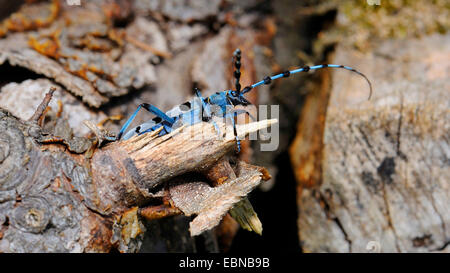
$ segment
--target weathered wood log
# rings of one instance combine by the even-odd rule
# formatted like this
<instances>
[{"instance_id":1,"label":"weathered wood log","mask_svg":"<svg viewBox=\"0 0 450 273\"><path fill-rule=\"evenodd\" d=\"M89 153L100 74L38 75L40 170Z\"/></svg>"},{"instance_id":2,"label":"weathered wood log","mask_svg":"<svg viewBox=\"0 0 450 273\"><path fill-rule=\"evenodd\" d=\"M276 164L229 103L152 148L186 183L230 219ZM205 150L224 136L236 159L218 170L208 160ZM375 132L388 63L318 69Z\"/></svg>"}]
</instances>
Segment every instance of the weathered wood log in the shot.
<instances>
[{"instance_id":1,"label":"weathered wood log","mask_svg":"<svg viewBox=\"0 0 450 273\"><path fill-rule=\"evenodd\" d=\"M373 45L372 53L363 54L344 45L337 48L333 63L343 63L360 68L366 73L374 85L374 97L366 102L368 88L363 81L352 75L338 71L324 73L323 91L318 92L326 98L331 93L331 98L320 103L322 111L316 112L316 119L310 119L321 129L316 132L320 135L313 141L318 149L311 149L309 129L302 126L308 122L304 116L300 124L301 136L292 147L293 162L301 186L298 191L299 211L299 233L303 250L309 252L410 252L449 251L450 229L449 155L450 117L449 107L450 95L448 60L450 55L449 35L435 35L420 39L390 40ZM333 83L331 91L327 91L329 73L332 73Z\"/></svg>"}]
</instances>

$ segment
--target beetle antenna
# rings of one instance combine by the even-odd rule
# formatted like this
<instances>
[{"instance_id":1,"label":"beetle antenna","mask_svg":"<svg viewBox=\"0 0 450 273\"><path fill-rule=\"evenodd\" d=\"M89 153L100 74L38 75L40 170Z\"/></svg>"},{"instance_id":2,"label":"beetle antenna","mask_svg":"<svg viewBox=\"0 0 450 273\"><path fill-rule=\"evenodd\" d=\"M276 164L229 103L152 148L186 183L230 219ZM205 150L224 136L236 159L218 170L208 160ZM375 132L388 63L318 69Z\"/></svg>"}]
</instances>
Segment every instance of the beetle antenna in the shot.
<instances>
[{"instance_id":1,"label":"beetle antenna","mask_svg":"<svg viewBox=\"0 0 450 273\"><path fill-rule=\"evenodd\" d=\"M241 74L240 70L241 66L241 51L238 47L234 52L233 57L234 55L234 65L235 69L234 71L235 83L235 87L238 94L240 93L241 89L240 78Z\"/></svg>"},{"instance_id":2,"label":"beetle antenna","mask_svg":"<svg viewBox=\"0 0 450 273\"><path fill-rule=\"evenodd\" d=\"M351 67L342 65L328 64L321 64L323 65L308 66L304 66L304 67L284 72L270 77L268 76L264 77L263 80L242 89L242 93L246 93L250 91L252 89L263 84L270 84L273 80L284 77L284 78L288 77L292 74L298 73L301 72L307 72L312 70L316 70L324 68L336 68L345 69L350 71L356 73L361 76L366 80L369 85L370 91L368 99L370 100L370 99L372 95L372 85L370 81L367 77L366 75Z\"/></svg>"}]
</instances>

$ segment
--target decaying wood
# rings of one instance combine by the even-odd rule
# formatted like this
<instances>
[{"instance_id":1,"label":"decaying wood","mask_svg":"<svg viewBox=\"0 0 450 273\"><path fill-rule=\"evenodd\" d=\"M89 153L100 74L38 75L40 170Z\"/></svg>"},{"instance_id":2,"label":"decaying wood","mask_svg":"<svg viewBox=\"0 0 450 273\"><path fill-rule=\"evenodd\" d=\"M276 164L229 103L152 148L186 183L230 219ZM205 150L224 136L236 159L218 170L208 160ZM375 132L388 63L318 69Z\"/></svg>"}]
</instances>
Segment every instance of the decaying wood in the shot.
<instances>
[{"instance_id":1,"label":"decaying wood","mask_svg":"<svg viewBox=\"0 0 450 273\"><path fill-rule=\"evenodd\" d=\"M449 189L450 174L448 166L449 153L450 117L449 76L450 36L435 34L421 39L411 38L404 40L388 40L374 46L372 54L363 54L345 46L338 46L333 63L345 63L354 67L360 67L368 76L374 85L374 97L367 102L367 85L356 77L340 71L333 71L333 86L325 121L318 117L316 122L323 122L324 132L318 146L321 160L315 170L320 172L319 180L315 178L308 189L303 182L299 190L299 233L304 252L410 252L449 251L448 244L450 240ZM316 152L296 150L306 158L317 160ZM305 173L309 173L308 166L294 165Z\"/></svg>"},{"instance_id":2,"label":"decaying wood","mask_svg":"<svg viewBox=\"0 0 450 273\"><path fill-rule=\"evenodd\" d=\"M50 2L45 3L40 3L33 5L22 5L18 11L10 14L4 21L0 22L0 37L5 36L9 32L14 32L30 30L36 30L36 29L49 26L57 17L60 11L61 6L59 0L53 0ZM6 9L13 7L14 5L7 4ZM20 2L19 5L15 3L15 6L20 6ZM11 11L14 9L10 9L10 13Z\"/></svg>"},{"instance_id":3,"label":"decaying wood","mask_svg":"<svg viewBox=\"0 0 450 273\"><path fill-rule=\"evenodd\" d=\"M107 98L97 93L93 87L86 81L72 75L66 71L56 62L46 57L41 55L35 51L27 48L27 44L24 33L17 33L8 37L18 37L17 39L11 38L1 41L0 64L2 64L6 61L15 66L21 66L53 79L64 86L75 95L83 97L83 100L93 106L99 106L102 104L107 102ZM19 51L7 51L13 48L23 48ZM12 46L4 45L8 43L11 42Z\"/></svg>"}]
</instances>

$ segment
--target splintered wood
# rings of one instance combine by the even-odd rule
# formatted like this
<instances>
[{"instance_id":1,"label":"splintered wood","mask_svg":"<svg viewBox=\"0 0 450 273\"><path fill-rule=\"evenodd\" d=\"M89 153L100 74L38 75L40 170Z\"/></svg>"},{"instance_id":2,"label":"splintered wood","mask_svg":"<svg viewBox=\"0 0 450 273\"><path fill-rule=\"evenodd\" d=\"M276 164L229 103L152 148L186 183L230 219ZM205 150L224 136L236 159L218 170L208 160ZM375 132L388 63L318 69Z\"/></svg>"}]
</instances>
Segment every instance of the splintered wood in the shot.
<instances>
[{"instance_id":1,"label":"splintered wood","mask_svg":"<svg viewBox=\"0 0 450 273\"><path fill-rule=\"evenodd\" d=\"M234 135L229 133L219 140L214 126L209 123L200 123L189 127L182 127L165 136L157 136L157 132L136 136L128 140L113 143L95 153L92 159L92 173L97 189L97 207L105 213L121 210L121 208L141 204L153 195L149 191L178 176L191 172L204 172L219 162L226 155L233 152L236 144ZM217 225L224 215L237 203L259 184L262 179L266 180L270 177L264 169L259 167L252 167L241 163L237 177L215 187L209 187L204 182L185 184L177 187L178 191L169 186L170 197L175 207L188 215L199 214L191 224L191 234L196 235ZM265 120L237 126L238 136L242 138L251 133L274 124L277 120ZM190 139L193 132L203 134L200 139ZM227 128L224 123L217 123L222 132L226 132ZM258 232L262 232L260 227L254 229ZM118 190L118 187L124 188L128 190ZM111 184L111 179L117 183ZM187 207L187 201L192 203ZM147 216L151 210L146 210ZM192 198L193 194L199 197Z\"/></svg>"},{"instance_id":2,"label":"splintered wood","mask_svg":"<svg viewBox=\"0 0 450 273\"><path fill-rule=\"evenodd\" d=\"M122 141L118 144L114 144L125 150L139 171L139 175L146 177L145 185L151 187L155 187L169 178L183 173L187 170L195 170L200 171L208 169L217 162L225 155L235 150L236 146L235 137L233 133L226 127L224 123L218 123L219 128L223 133L227 132L225 136L219 139L215 127L210 123L199 123L192 126L180 128L170 134L160 137L156 137L155 134L146 134L132 138L126 141ZM277 122L276 118L237 126L238 137L243 138L250 133L266 128Z\"/></svg>"},{"instance_id":3,"label":"splintered wood","mask_svg":"<svg viewBox=\"0 0 450 273\"><path fill-rule=\"evenodd\" d=\"M374 97L366 102L367 87L364 81L340 71L333 71L333 87L326 117L320 165L322 179L308 189L303 183L299 193L299 233L304 251L313 252L447 252L450 235L450 190L449 186L450 172L448 167L450 126L449 70L450 38L448 34L425 37L421 39L395 40L384 41L374 49L378 54L362 54L345 46L338 46L334 63L347 63L354 67L362 67L374 84Z\"/></svg>"}]
</instances>

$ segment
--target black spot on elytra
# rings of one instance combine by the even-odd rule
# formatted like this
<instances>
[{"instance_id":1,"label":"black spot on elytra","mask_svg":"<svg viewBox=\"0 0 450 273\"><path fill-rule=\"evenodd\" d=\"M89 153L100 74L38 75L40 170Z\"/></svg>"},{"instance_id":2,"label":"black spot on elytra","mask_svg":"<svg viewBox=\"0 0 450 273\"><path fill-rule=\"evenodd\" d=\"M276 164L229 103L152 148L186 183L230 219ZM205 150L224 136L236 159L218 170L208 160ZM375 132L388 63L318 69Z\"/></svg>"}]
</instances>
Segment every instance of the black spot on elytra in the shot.
<instances>
[{"instance_id":1,"label":"black spot on elytra","mask_svg":"<svg viewBox=\"0 0 450 273\"><path fill-rule=\"evenodd\" d=\"M188 101L184 103L181 105L187 106L190 110L191 106L191 103Z\"/></svg>"},{"instance_id":2,"label":"black spot on elytra","mask_svg":"<svg viewBox=\"0 0 450 273\"><path fill-rule=\"evenodd\" d=\"M361 175L362 180L364 184L368 187L371 192L375 193L379 191L380 189L380 185L379 181L375 179L372 172L367 171L363 171Z\"/></svg>"},{"instance_id":3,"label":"black spot on elytra","mask_svg":"<svg viewBox=\"0 0 450 273\"><path fill-rule=\"evenodd\" d=\"M159 123L163 120L159 117L156 117L152 119L155 123Z\"/></svg>"},{"instance_id":4,"label":"black spot on elytra","mask_svg":"<svg viewBox=\"0 0 450 273\"><path fill-rule=\"evenodd\" d=\"M388 184L391 184L393 181L392 176L395 172L395 159L392 157L385 157L381 164L380 165L377 169L378 176L379 175L382 179L382 180Z\"/></svg>"},{"instance_id":5,"label":"black spot on elytra","mask_svg":"<svg viewBox=\"0 0 450 273\"><path fill-rule=\"evenodd\" d=\"M413 238L412 242L414 247L426 247L432 244L433 244L432 234L426 234L425 235L421 237L417 237Z\"/></svg>"}]
</instances>

